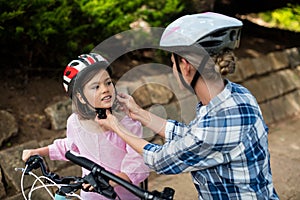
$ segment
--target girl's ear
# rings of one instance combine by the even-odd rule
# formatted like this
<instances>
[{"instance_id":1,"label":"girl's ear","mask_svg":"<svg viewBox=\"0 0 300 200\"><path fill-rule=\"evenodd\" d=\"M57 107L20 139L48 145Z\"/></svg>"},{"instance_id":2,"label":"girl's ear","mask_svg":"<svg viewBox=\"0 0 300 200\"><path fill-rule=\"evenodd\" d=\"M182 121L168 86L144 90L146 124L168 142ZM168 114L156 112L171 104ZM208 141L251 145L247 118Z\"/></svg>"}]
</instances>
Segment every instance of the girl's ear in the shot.
<instances>
[{"instance_id":1,"label":"girl's ear","mask_svg":"<svg viewBox=\"0 0 300 200\"><path fill-rule=\"evenodd\" d=\"M76 96L78 99L82 104L86 104L86 103L81 94L82 93L77 92L76 95Z\"/></svg>"}]
</instances>

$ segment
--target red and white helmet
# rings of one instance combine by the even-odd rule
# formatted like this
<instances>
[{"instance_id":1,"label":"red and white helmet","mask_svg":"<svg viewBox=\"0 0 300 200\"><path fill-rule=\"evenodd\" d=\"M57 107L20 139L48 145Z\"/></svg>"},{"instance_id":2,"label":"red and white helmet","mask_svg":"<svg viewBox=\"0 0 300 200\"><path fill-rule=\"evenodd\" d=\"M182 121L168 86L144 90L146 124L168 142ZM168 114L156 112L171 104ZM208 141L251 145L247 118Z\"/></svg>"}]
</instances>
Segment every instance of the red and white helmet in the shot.
<instances>
[{"instance_id":1,"label":"red and white helmet","mask_svg":"<svg viewBox=\"0 0 300 200\"><path fill-rule=\"evenodd\" d=\"M105 58L100 55L96 53L90 53L88 54L83 54L79 56L78 55L78 59L72 60L67 66L64 71L63 78L63 85L65 90L68 94L70 93L69 88L71 82L77 75L81 71L87 67L97 62L104 61L104 62L108 62Z\"/></svg>"}]
</instances>

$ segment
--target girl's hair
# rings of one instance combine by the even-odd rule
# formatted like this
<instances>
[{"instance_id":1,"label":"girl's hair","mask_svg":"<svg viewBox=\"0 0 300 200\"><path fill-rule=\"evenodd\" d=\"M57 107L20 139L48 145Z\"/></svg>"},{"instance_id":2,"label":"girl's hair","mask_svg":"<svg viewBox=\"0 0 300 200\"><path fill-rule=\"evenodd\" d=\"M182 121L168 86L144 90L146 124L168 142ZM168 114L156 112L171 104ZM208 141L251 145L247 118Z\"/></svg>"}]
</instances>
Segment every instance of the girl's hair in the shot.
<instances>
[{"instance_id":1,"label":"girl's hair","mask_svg":"<svg viewBox=\"0 0 300 200\"><path fill-rule=\"evenodd\" d=\"M75 79L73 79L70 85L72 90L73 111L77 113L81 118L86 119L94 119L96 115L95 109L93 109L89 103L90 102L86 102L86 104L82 104L79 100L77 96L78 92L83 97L85 101L87 101L83 93L83 89L86 84L101 70L106 70L111 77L112 73L112 72L110 67L107 62L100 61L93 64L83 70L79 73Z\"/></svg>"}]
</instances>

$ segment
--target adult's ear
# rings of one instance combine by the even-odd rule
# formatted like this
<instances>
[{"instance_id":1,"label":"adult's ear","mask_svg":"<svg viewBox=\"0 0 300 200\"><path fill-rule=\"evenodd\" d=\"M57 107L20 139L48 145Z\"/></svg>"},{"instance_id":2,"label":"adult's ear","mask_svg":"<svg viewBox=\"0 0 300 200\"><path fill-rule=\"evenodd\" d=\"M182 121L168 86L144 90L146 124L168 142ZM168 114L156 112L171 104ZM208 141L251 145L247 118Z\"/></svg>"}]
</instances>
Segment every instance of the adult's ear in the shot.
<instances>
[{"instance_id":1,"label":"adult's ear","mask_svg":"<svg viewBox=\"0 0 300 200\"><path fill-rule=\"evenodd\" d=\"M182 73L186 76L188 76L191 72L191 67L192 67L190 63L184 58L182 58L180 59L182 68Z\"/></svg>"},{"instance_id":2,"label":"adult's ear","mask_svg":"<svg viewBox=\"0 0 300 200\"><path fill-rule=\"evenodd\" d=\"M81 93L77 92L76 95L78 99L82 104L86 104L86 102L82 96Z\"/></svg>"}]
</instances>

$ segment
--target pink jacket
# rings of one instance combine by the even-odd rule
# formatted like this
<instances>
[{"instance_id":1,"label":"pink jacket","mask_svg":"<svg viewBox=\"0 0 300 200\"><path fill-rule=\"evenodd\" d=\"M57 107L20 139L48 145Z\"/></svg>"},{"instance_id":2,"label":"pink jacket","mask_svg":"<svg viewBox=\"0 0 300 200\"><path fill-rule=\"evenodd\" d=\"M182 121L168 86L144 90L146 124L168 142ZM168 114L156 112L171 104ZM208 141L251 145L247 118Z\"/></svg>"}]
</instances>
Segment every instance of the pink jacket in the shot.
<instances>
[{"instance_id":1,"label":"pink jacket","mask_svg":"<svg viewBox=\"0 0 300 200\"><path fill-rule=\"evenodd\" d=\"M67 121L67 131L66 133L67 137L62 139L56 139L53 144L49 145L49 156L51 160L67 160L65 157L65 152L69 150L77 152L81 156L91 160L113 173L123 172L127 174L133 184L137 185L147 178L149 174L149 168L143 163L143 157L136 152L128 145L115 133L111 131L108 131L104 133L89 132L82 127L79 121L77 114L72 114ZM131 119L126 115L121 121L121 122L126 128L139 137L142 137L142 127L140 123ZM115 190L121 199L139 199L120 186L115 186ZM81 197L84 199L107 199L99 194L92 192L87 192L81 191ZM88 170L82 168L82 176L90 174Z\"/></svg>"}]
</instances>

